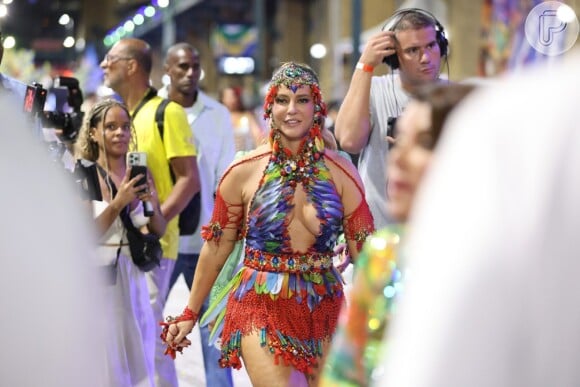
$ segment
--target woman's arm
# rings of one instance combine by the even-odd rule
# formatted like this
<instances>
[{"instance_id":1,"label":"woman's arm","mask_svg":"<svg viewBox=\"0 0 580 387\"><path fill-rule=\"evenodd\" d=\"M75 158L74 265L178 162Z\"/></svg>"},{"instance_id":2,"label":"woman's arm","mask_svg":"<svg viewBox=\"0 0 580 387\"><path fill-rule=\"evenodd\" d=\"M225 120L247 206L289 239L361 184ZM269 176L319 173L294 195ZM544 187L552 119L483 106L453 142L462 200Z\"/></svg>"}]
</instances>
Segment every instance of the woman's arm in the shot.
<instances>
[{"instance_id":1,"label":"woman's arm","mask_svg":"<svg viewBox=\"0 0 580 387\"><path fill-rule=\"evenodd\" d=\"M104 235L119 215L121 210L124 208L119 201L113 201L107 204L109 205L95 218L95 223L97 227L98 235L99 238Z\"/></svg>"},{"instance_id":2,"label":"woman's arm","mask_svg":"<svg viewBox=\"0 0 580 387\"><path fill-rule=\"evenodd\" d=\"M202 227L202 236L206 241L201 250L196 272L201 274L195 275L185 313L186 319L177 318L180 322L167 326L165 340L174 350L187 346L189 342L186 337L191 331L198 317L199 312L225 262L233 249L239 237L244 217L244 210L246 203L243 195L244 183L247 179L243 172L249 169L252 164L237 164L226 171L217 191L212 218L209 224Z\"/></svg>"},{"instance_id":3,"label":"woman's arm","mask_svg":"<svg viewBox=\"0 0 580 387\"><path fill-rule=\"evenodd\" d=\"M104 211L95 218L95 222L97 227L99 237L104 235L123 209L130 203L137 198L137 192L147 189L147 185L135 185L142 177L141 173L129 181L129 173L127 172L120 184L116 195L108 204Z\"/></svg>"},{"instance_id":4,"label":"woman's arm","mask_svg":"<svg viewBox=\"0 0 580 387\"><path fill-rule=\"evenodd\" d=\"M159 201L155 184L151 174L149 174L148 179L149 191L145 194L140 196L140 200L145 200L150 202L154 210L153 216L149 217L149 222L147 225L148 231L154 233L160 237L164 235L166 230L167 222L165 218L162 213Z\"/></svg>"}]
</instances>

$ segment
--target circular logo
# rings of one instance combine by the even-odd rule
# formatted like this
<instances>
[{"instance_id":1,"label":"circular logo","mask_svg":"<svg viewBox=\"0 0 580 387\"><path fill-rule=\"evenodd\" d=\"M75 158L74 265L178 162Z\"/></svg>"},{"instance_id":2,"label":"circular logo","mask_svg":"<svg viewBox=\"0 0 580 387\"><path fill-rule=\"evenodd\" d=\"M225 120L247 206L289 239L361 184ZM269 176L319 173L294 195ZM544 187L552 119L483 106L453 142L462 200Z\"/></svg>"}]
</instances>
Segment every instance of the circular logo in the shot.
<instances>
[{"instance_id":1,"label":"circular logo","mask_svg":"<svg viewBox=\"0 0 580 387\"><path fill-rule=\"evenodd\" d=\"M573 9L567 5L557 1L546 1L535 6L528 15L525 22L525 36L530 45L536 50L545 55L552 56L557 56L569 50L576 42L580 28L578 19Z\"/></svg>"}]
</instances>

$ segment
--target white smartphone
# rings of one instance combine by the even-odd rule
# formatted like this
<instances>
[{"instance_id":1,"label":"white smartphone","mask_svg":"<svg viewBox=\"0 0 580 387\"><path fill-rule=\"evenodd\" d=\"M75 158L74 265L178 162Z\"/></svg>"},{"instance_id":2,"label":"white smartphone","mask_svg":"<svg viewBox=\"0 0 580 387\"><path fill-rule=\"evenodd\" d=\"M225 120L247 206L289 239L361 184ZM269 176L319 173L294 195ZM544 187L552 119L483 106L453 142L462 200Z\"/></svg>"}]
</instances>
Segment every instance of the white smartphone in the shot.
<instances>
[{"instance_id":1,"label":"white smartphone","mask_svg":"<svg viewBox=\"0 0 580 387\"><path fill-rule=\"evenodd\" d=\"M127 166L131 168L130 179L132 179L138 175L143 174L142 178L138 181L136 185L147 185L147 156L145 152L127 152Z\"/></svg>"}]
</instances>

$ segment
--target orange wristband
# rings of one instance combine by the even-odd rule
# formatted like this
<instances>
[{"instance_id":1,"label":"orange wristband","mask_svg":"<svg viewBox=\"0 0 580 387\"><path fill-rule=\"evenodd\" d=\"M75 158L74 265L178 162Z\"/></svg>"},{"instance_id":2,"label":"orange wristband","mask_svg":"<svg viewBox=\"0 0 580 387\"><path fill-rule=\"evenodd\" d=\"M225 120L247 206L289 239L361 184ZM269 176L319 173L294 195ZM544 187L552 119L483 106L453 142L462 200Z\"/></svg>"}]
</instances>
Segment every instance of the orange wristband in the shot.
<instances>
[{"instance_id":1,"label":"orange wristband","mask_svg":"<svg viewBox=\"0 0 580 387\"><path fill-rule=\"evenodd\" d=\"M374 72L374 67L370 65L362 63L363 62L358 62L355 67L357 69L359 69L363 71L363 72L372 73Z\"/></svg>"}]
</instances>

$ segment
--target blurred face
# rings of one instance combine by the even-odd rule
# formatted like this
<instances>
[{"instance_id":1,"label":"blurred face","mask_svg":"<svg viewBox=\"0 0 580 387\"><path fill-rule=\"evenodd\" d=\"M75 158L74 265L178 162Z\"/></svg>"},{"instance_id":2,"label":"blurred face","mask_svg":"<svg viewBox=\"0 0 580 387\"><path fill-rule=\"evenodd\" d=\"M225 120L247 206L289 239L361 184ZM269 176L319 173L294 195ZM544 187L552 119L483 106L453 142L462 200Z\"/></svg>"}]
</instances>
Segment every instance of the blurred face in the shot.
<instances>
[{"instance_id":1,"label":"blurred face","mask_svg":"<svg viewBox=\"0 0 580 387\"><path fill-rule=\"evenodd\" d=\"M222 102L230 111L234 111L238 110L239 106L239 103L237 95L235 91L231 88L227 88L223 90L222 95Z\"/></svg>"},{"instance_id":2,"label":"blurred face","mask_svg":"<svg viewBox=\"0 0 580 387\"><path fill-rule=\"evenodd\" d=\"M401 30L396 32L396 38L398 43L396 48L400 66L400 74L403 85L412 86L416 86L430 82L438 78L439 74L441 58L440 48L436 40L436 32L434 28L430 26L425 28Z\"/></svg>"},{"instance_id":3,"label":"blurred face","mask_svg":"<svg viewBox=\"0 0 580 387\"><path fill-rule=\"evenodd\" d=\"M314 117L314 103L310 86L305 85L297 88L295 92L283 85L280 85L272 107L272 115L274 127L278 129L284 138L290 141L299 140L303 138L309 131L313 123Z\"/></svg>"},{"instance_id":4,"label":"blurred face","mask_svg":"<svg viewBox=\"0 0 580 387\"><path fill-rule=\"evenodd\" d=\"M387 206L392 216L399 221L407 220L418 188L425 172L430 164L432 156L433 140L431 129L431 106L423 102L411 101L397 122L398 137L394 148L390 151L387 164L387 189L388 197Z\"/></svg>"},{"instance_id":5,"label":"blurred face","mask_svg":"<svg viewBox=\"0 0 580 387\"><path fill-rule=\"evenodd\" d=\"M122 44L115 44L105 56L103 60L100 64L100 66L103 70L104 80L104 84L108 87L114 90L118 90L118 86L122 84L126 76L128 68L128 63L132 58L125 53Z\"/></svg>"},{"instance_id":6,"label":"blurred face","mask_svg":"<svg viewBox=\"0 0 580 387\"><path fill-rule=\"evenodd\" d=\"M125 110L117 106L112 106L106 113L104 119L97 124L96 128L93 128L92 137L98 143L100 154L115 157L124 157L128 150L131 138L131 121Z\"/></svg>"},{"instance_id":7,"label":"blurred face","mask_svg":"<svg viewBox=\"0 0 580 387\"><path fill-rule=\"evenodd\" d=\"M198 85L201 73L201 67L199 55L195 52L185 49L179 49L172 55L168 59L165 66L165 70L170 78L172 87L179 91L181 93L187 95L192 95L196 93L198 89Z\"/></svg>"}]
</instances>

